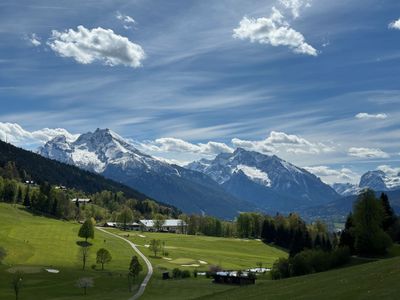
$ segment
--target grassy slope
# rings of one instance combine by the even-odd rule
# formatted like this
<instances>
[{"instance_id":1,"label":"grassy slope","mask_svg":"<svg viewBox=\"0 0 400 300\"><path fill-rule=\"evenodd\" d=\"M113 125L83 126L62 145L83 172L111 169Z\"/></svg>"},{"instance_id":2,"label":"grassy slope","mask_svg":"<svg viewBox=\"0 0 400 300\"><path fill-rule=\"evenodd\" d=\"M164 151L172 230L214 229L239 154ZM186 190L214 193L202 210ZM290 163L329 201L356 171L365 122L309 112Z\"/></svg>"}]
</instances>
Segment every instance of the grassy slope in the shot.
<instances>
[{"instance_id":1,"label":"grassy slope","mask_svg":"<svg viewBox=\"0 0 400 300\"><path fill-rule=\"evenodd\" d=\"M87 270L83 273L77 254L79 249L76 244L79 225L73 223L60 221L32 215L20 208L16 208L8 204L0 203L0 245L7 249L8 255L0 269L0 299L14 299L10 283L12 275L6 270L13 266L38 266L39 273L25 275L24 284L20 299L112 299L127 299L130 295L127 287L126 272L131 257L134 253L127 243L100 232L96 230ZM105 247L111 252L113 259L104 272L91 270L90 266L95 263L95 252L101 247ZM86 297L82 297L82 291L75 287L75 281L81 277L94 277L95 287L89 290ZM61 270L60 274L51 274L43 271L43 267L51 267ZM142 278L147 270L143 270Z\"/></svg>"},{"instance_id":2,"label":"grassy slope","mask_svg":"<svg viewBox=\"0 0 400 300\"><path fill-rule=\"evenodd\" d=\"M141 250L151 261L155 270L154 276L142 299L190 299L196 297L207 295L208 298L215 293L231 289L236 289L237 287L222 285L215 285L211 283L211 280L204 277L193 278L181 280L161 280L161 272L166 269L170 271L176 267L191 270L197 269L207 271L210 264L219 265L226 269L243 269L251 267L256 267L256 262L263 262L264 266L272 266L272 263L279 257L286 256L286 253L278 249L266 245L259 241L198 236L194 236L160 233L139 233L131 232L127 233L114 230L112 231L124 235L129 234L129 239L139 246ZM149 244L150 240L155 238L166 242L166 249L169 253L168 258L173 259L169 261L161 258L154 258L152 253L144 246ZM183 267L182 264L199 264L199 267ZM200 264L199 260L207 262L207 265ZM139 237L143 235L146 237Z\"/></svg>"},{"instance_id":3,"label":"grassy slope","mask_svg":"<svg viewBox=\"0 0 400 300\"><path fill-rule=\"evenodd\" d=\"M261 282L253 286L242 287L234 291L221 292L212 296L198 299L273 299L348 299L398 299L400 292L399 279L400 281L400 257L390 258L346 268L338 269L326 272L276 281L267 281Z\"/></svg>"}]
</instances>

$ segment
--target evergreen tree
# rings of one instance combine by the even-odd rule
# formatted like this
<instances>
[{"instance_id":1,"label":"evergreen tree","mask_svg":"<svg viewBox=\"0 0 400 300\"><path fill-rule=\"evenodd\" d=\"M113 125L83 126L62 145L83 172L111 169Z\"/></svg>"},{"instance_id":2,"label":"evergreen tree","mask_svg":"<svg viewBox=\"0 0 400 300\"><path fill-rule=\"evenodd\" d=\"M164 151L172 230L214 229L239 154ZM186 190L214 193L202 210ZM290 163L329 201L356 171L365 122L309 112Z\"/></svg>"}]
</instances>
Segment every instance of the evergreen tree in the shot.
<instances>
[{"instance_id":1,"label":"evergreen tree","mask_svg":"<svg viewBox=\"0 0 400 300\"><path fill-rule=\"evenodd\" d=\"M23 195L21 186L19 186L18 189L16 200L17 203L22 203L23 201Z\"/></svg>"},{"instance_id":2,"label":"evergreen tree","mask_svg":"<svg viewBox=\"0 0 400 300\"><path fill-rule=\"evenodd\" d=\"M137 256L133 256L130 263L129 268L128 278L129 282L129 288L130 292L132 288L132 281L136 279L139 274L143 269L143 268L138 259Z\"/></svg>"},{"instance_id":3,"label":"evergreen tree","mask_svg":"<svg viewBox=\"0 0 400 300\"><path fill-rule=\"evenodd\" d=\"M345 247L345 246L349 247L351 254L355 254L355 247L354 249L355 242L354 229L355 231L354 225L353 216L351 212L347 217L344 230L341 232L340 237L339 246L341 247Z\"/></svg>"},{"instance_id":4,"label":"evergreen tree","mask_svg":"<svg viewBox=\"0 0 400 300\"><path fill-rule=\"evenodd\" d=\"M29 186L28 186L25 192L24 200L23 201L23 205L26 207L30 207L31 205L30 194L30 190Z\"/></svg>"},{"instance_id":5,"label":"evergreen tree","mask_svg":"<svg viewBox=\"0 0 400 300\"><path fill-rule=\"evenodd\" d=\"M391 243L390 237L382 230L383 210L382 206L375 197L375 192L369 190L359 196L354 206L355 239L355 248L358 254L365 255L379 255L384 254Z\"/></svg>"},{"instance_id":6,"label":"evergreen tree","mask_svg":"<svg viewBox=\"0 0 400 300\"><path fill-rule=\"evenodd\" d=\"M395 223L396 221L396 217L394 212L390 204L388 197L385 193L382 193L380 197L380 202L383 209L383 218L382 225L384 232L388 232Z\"/></svg>"}]
</instances>

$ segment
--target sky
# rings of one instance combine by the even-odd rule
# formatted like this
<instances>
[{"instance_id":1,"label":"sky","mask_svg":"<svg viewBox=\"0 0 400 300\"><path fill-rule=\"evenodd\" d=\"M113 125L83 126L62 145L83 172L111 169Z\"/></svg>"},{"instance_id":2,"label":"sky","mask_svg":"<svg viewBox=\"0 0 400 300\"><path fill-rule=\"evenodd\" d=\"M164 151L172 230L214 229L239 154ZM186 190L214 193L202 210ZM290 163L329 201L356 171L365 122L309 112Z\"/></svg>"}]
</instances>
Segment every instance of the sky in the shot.
<instances>
[{"instance_id":1,"label":"sky","mask_svg":"<svg viewBox=\"0 0 400 300\"><path fill-rule=\"evenodd\" d=\"M67 134L71 140L79 134L101 128L109 128L133 142L140 149L155 156L182 164L201 158L211 158L221 152L230 152L239 147L279 156L314 173L326 182L356 182L365 171L377 169L397 170L400 164L400 2L396 0L285 0L244 1L224 0L181 1L145 0L126 1L108 0L67 1L47 0L2 0L0 7L0 138L32 150L58 134Z\"/></svg>"}]
</instances>

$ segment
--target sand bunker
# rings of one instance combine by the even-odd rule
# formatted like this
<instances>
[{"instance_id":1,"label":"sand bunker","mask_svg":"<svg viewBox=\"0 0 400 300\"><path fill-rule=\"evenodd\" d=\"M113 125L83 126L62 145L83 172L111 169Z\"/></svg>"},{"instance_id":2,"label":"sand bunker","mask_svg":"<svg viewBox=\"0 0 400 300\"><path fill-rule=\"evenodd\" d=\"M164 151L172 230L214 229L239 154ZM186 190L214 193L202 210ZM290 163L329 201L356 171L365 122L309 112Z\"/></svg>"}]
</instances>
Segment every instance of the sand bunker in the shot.
<instances>
[{"instance_id":1,"label":"sand bunker","mask_svg":"<svg viewBox=\"0 0 400 300\"><path fill-rule=\"evenodd\" d=\"M206 261L199 260L198 262L201 264L205 265L208 264Z\"/></svg>"},{"instance_id":2,"label":"sand bunker","mask_svg":"<svg viewBox=\"0 0 400 300\"><path fill-rule=\"evenodd\" d=\"M58 274L60 271L56 269L44 269L49 273Z\"/></svg>"},{"instance_id":3,"label":"sand bunker","mask_svg":"<svg viewBox=\"0 0 400 300\"><path fill-rule=\"evenodd\" d=\"M200 267L200 265L198 264L184 264L180 266L184 267Z\"/></svg>"}]
</instances>

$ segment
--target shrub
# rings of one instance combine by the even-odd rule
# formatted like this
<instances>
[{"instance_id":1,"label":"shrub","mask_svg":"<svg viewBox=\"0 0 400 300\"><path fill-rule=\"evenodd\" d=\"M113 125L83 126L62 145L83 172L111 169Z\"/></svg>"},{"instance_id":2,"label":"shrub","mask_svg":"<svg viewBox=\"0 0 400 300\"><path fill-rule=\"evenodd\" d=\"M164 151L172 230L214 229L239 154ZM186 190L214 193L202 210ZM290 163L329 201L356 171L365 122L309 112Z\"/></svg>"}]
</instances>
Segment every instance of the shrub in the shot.
<instances>
[{"instance_id":1,"label":"shrub","mask_svg":"<svg viewBox=\"0 0 400 300\"><path fill-rule=\"evenodd\" d=\"M173 278L178 279L176 278L181 278L182 276L182 272L179 268L175 268L172 270L172 274Z\"/></svg>"},{"instance_id":2,"label":"shrub","mask_svg":"<svg viewBox=\"0 0 400 300\"><path fill-rule=\"evenodd\" d=\"M181 273L181 278L190 278L190 271L186 270L183 270Z\"/></svg>"},{"instance_id":3,"label":"shrub","mask_svg":"<svg viewBox=\"0 0 400 300\"><path fill-rule=\"evenodd\" d=\"M349 262L351 254L350 248L346 246L347 247L340 247L334 250L331 254L331 261L330 259L331 268L334 268L345 264Z\"/></svg>"},{"instance_id":4,"label":"shrub","mask_svg":"<svg viewBox=\"0 0 400 300\"><path fill-rule=\"evenodd\" d=\"M290 277L290 268L289 259L285 258L280 258L274 263L271 271L271 275L272 279L281 279L285 278Z\"/></svg>"}]
</instances>

